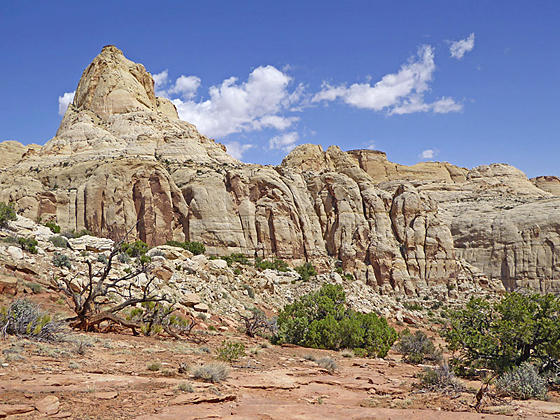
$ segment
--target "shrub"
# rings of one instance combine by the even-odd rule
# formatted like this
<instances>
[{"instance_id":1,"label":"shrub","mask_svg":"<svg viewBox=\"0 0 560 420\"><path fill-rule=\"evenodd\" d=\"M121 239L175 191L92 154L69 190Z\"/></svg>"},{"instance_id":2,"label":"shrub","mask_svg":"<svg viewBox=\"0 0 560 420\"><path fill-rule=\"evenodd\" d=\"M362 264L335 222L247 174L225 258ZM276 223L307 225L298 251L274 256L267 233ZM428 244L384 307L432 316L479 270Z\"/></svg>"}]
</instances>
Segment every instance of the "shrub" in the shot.
<instances>
[{"instance_id":1,"label":"shrub","mask_svg":"<svg viewBox=\"0 0 560 420\"><path fill-rule=\"evenodd\" d=\"M150 363L147 367L148 370L155 372L155 371L159 371L161 368L161 363L159 362L152 362L154 363Z\"/></svg>"},{"instance_id":2,"label":"shrub","mask_svg":"<svg viewBox=\"0 0 560 420\"><path fill-rule=\"evenodd\" d=\"M248 296L252 299L256 298L255 297L255 293L254 290L250 285L246 284L242 284L242 288L247 291Z\"/></svg>"},{"instance_id":3,"label":"shrub","mask_svg":"<svg viewBox=\"0 0 560 420\"><path fill-rule=\"evenodd\" d=\"M177 388L181 391L183 392L187 392L191 393L194 392L194 389L191 384L190 384L186 382L182 382L184 383L180 383Z\"/></svg>"},{"instance_id":4,"label":"shrub","mask_svg":"<svg viewBox=\"0 0 560 420\"><path fill-rule=\"evenodd\" d=\"M183 242L175 241L167 241L166 245L183 248L189 251L194 255L198 255L206 253L205 252L205 247L202 243L194 241L187 241Z\"/></svg>"},{"instance_id":5,"label":"shrub","mask_svg":"<svg viewBox=\"0 0 560 420\"><path fill-rule=\"evenodd\" d=\"M275 326L273 321L269 321L263 311L257 308L253 308L249 309L251 316L241 315L241 319L245 322L245 332L249 337L253 337L258 334L262 334L264 331L268 330L274 333L275 331Z\"/></svg>"},{"instance_id":6,"label":"shrub","mask_svg":"<svg viewBox=\"0 0 560 420\"><path fill-rule=\"evenodd\" d=\"M406 330L401 335L401 337L396 346L396 350L404 355L404 360L410 363L416 364L428 360L439 362L442 359L441 352L437 350L432 340L423 332L419 330L413 334Z\"/></svg>"},{"instance_id":7,"label":"shrub","mask_svg":"<svg viewBox=\"0 0 560 420\"><path fill-rule=\"evenodd\" d=\"M6 227L9 221L13 221L17 220L17 216L14 208L12 204L7 204L3 202L0 202L0 228Z\"/></svg>"},{"instance_id":8,"label":"shrub","mask_svg":"<svg viewBox=\"0 0 560 420\"><path fill-rule=\"evenodd\" d=\"M425 368L423 372L419 376L421 381L419 385L420 388L431 391L446 392L460 392L464 390L464 387L455 376L446 363L435 368Z\"/></svg>"},{"instance_id":9,"label":"shrub","mask_svg":"<svg viewBox=\"0 0 560 420\"><path fill-rule=\"evenodd\" d=\"M289 271L289 267L287 263L280 259L275 259L272 261L264 260L260 258L256 258L254 266L260 271L268 269L276 270L281 272L285 272Z\"/></svg>"},{"instance_id":10,"label":"shrub","mask_svg":"<svg viewBox=\"0 0 560 420\"><path fill-rule=\"evenodd\" d=\"M97 259L96 257L97 262L104 263L102 264L107 264L108 262L108 257L104 254L98 254Z\"/></svg>"},{"instance_id":11,"label":"shrub","mask_svg":"<svg viewBox=\"0 0 560 420\"><path fill-rule=\"evenodd\" d=\"M60 268L65 267L69 269L71 269L72 268L71 263L68 256L65 255L57 252L55 252L53 256L52 261L53 265Z\"/></svg>"},{"instance_id":12,"label":"shrub","mask_svg":"<svg viewBox=\"0 0 560 420\"><path fill-rule=\"evenodd\" d=\"M448 312L449 325L441 332L450 349L459 353L453 362L459 372L481 368L487 368L501 373L529 361L542 368L551 361L557 363L560 356L560 298L551 295L509 293L500 300L492 303L482 298L472 298L463 309Z\"/></svg>"},{"instance_id":13,"label":"shrub","mask_svg":"<svg viewBox=\"0 0 560 420\"><path fill-rule=\"evenodd\" d=\"M306 282L312 277L317 275L317 272L315 268L311 263L308 262L304 264L295 268L295 271L300 275L301 279L302 280Z\"/></svg>"},{"instance_id":14,"label":"shrub","mask_svg":"<svg viewBox=\"0 0 560 420\"><path fill-rule=\"evenodd\" d=\"M26 337L43 341L56 341L59 337L60 325L52 321L50 315L41 311L37 305L27 300L20 299L15 301L7 308L3 307L0 311L0 330L5 334L20 336Z\"/></svg>"},{"instance_id":15,"label":"shrub","mask_svg":"<svg viewBox=\"0 0 560 420\"><path fill-rule=\"evenodd\" d=\"M61 232L61 227L54 222L50 221L47 222L43 225L47 227L52 231L52 232L57 234Z\"/></svg>"},{"instance_id":16,"label":"shrub","mask_svg":"<svg viewBox=\"0 0 560 420\"><path fill-rule=\"evenodd\" d=\"M238 263L243 265L247 265L251 264L247 257L243 254L239 253L232 253L232 254L228 256L219 257L227 262L228 266L232 266L233 263Z\"/></svg>"},{"instance_id":17,"label":"shrub","mask_svg":"<svg viewBox=\"0 0 560 420\"><path fill-rule=\"evenodd\" d=\"M121 246L121 251L130 257L141 257L145 255L149 248L147 244L140 240L129 243L123 243Z\"/></svg>"},{"instance_id":18,"label":"shrub","mask_svg":"<svg viewBox=\"0 0 560 420\"><path fill-rule=\"evenodd\" d=\"M41 292L42 291L42 287L40 284L31 282L29 283L25 283L25 286L29 287L34 294L37 294Z\"/></svg>"},{"instance_id":19,"label":"shrub","mask_svg":"<svg viewBox=\"0 0 560 420\"><path fill-rule=\"evenodd\" d=\"M340 355L341 353L341 356L346 358L350 358L354 357L354 351L351 349L342 349Z\"/></svg>"},{"instance_id":20,"label":"shrub","mask_svg":"<svg viewBox=\"0 0 560 420\"><path fill-rule=\"evenodd\" d=\"M222 344L217 350L217 355L218 359L225 361L230 362L237 360L241 357L245 355L245 348L244 343L225 340Z\"/></svg>"},{"instance_id":21,"label":"shrub","mask_svg":"<svg viewBox=\"0 0 560 420\"><path fill-rule=\"evenodd\" d=\"M511 371L505 372L499 377L496 383L496 388L499 394L504 395L523 400L532 398L539 399L545 399L547 392L547 383L545 379L538 374L537 369L530 363L526 362L512 369Z\"/></svg>"},{"instance_id":22,"label":"shrub","mask_svg":"<svg viewBox=\"0 0 560 420\"><path fill-rule=\"evenodd\" d=\"M335 360L330 357L322 357L324 358L317 359L315 362L317 365L325 369L330 373L332 374L337 368L337 364Z\"/></svg>"},{"instance_id":23,"label":"shrub","mask_svg":"<svg viewBox=\"0 0 560 420\"><path fill-rule=\"evenodd\" d=\"M37 254L38 253L38 249L37 248L38 242L34 238L30 238L18 237L17 240L19 246L24 250L29 252L33 254Z\"/></svg>"},{"instance_id":24,"label":"shrub","mask_svg":"<svg viewBox=\"0 0 560 420\"><path fill-rule=\"evenodd\" d=\"M225 365L221 363L212 363L210 364L204 365L195 369L193 373L194 378L203 380L207 382L217 383L227 378L229 374L229 368Z\"/></svg>"},{"instance_id":25,"label":"shrub","mask_svg":"<svg viewBox=\"0 0 560 420\"><path fill-rule=\"evenodd\" d=\"M58 235L55 236L51 237L50 236L49 240L55 247L60 248L67 248L68 246L68 242L66 238L62 236Z\"/></svg>"},{"instance_id":26,"label":"shrub","mask_svg":"<svg viewBox=\"0 0 560 420\"><path fill-rule=\"evenodd\" d=\"M346 308L345 293L340 285L324 284L319 291L305 295L300 298L293 303L285 306L279 313L277 321L278 331L273 340L278 343L291 343L306 347L330 349L337 350L343 348L363 349L368 356L384 357L397 338L395 330L388 325L386 319L373 313L360 313Z\"/></svg>"}]
</instances>

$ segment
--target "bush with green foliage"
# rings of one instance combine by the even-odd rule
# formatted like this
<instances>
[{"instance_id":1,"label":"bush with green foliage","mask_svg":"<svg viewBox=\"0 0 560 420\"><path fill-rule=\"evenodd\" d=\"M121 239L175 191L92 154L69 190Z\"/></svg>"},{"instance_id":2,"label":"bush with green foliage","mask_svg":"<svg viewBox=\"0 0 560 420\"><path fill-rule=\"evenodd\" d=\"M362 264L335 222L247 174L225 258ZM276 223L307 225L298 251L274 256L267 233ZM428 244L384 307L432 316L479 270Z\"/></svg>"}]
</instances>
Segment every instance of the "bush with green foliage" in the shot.
<instances>
[{"instance_id":1,"label":"bush with green foliage","mask_svg":"<svg viewBox=\"0 0 560 420\"><path fill-rule=\"evenodd\" d=\"M363 349L364 353L371 357L384 357L387 353L397 338L397 334L393 328L388 325L386 319L373 313L360 313L347 308L345 293L341 285L325 284L318 291L303 296L291 304L285 306L278 315L277 324L278 331L272 340L278 343L291 343L306 347L330 349L336 350L344 348Z\"/></svg>"},{"instance_id":2,"label":"bush with green foliage","mask_svg":"<svg viewBox=\"0 0 560 420\"><path fill-rule=\"evenodd\" d=\"M54 222L50 221L44 223L44 226L48 227L52 232L57 234L61 232L61 227Z\"/></svg>"},{"instance_id":3,"label":"bush with green foliage","mask_svg":"<svg viewBox=\"0 0 560 420\"><path fill-rule=\"evenodd\" d=\"M312 277L317 275L317 272L315 268L311 263L308 262L304 264L295 268L295 270L300 276L302 281L306 282Z\"/></svg>"},{"instance_id":4,"label":"bush with green foliage","mask_svg":"<svg viewBox=\"0 0 560 420\"><path fill-rule=\"evenodd\" d=\"M545 399L547 392L547 382L544 378L540 376L535 366L528 362L515 367L511 370L503 373L496 381L496 389L500 395L510 396L514 398L524 400L533 398L536 399Z\"/></svg>"},{"instance_id":5,"label":"bush with green foliage","mask_svg":"<svg viewBox=\"0 0 560 420\"><path fill-rule=\"evenodd\" d=\"M227 256L221 256L220 259L224 260L227 262L228 266L232 266L233 263L238 263L244 265L250 265L250 261L249 260L244 254L238 253L232 253L231 255Z\"/></svg>"},{"instance_id":6,"label":"bush with green foliage","mask_svg":"<svg viewBox=\"0 0 560 420\"><path fill-rule=\"evenodd\" d=\"M68 242L66 238L60 235L56 235L49 238L49 240L55 247L60 248L67 248L68 246Z\"/></svg>"},{"instance_id":7,"label":"bush with green foliage","mask_svg":"<svg viewBox=\"0 0 560 420\"><path fill-rule=\"evenodd\" d=\"M19 246L24 250L29 252L33 254L37 254L38 252L37 246L38 244L37 240L33 238L18 237L17 240Z\"/></svg>"},{"instance_id":8,"label":"bush with green foliage","mask_svg":"<svg viewBox=\"0 0 560 420\"><path fill-rule=\"evenodd\" d=\"M282 272L286 272L289 271L289 267L287 263L280 259L274 259L273 261L265 260L261 258L256 258L254 265L259 271L264 271L262 270L270 269Z\"/></svg>"},{"instance_id":9,"label":"bush with green foliage","mask_svg":"<svg viewBox=\"0 0 560 420\"><path fill-rule=\"evenodd\" d=\"M437 350L433 342L423 331L418 330L413 334L407 329L401 333L399 342L396 345L395 349L403 355L403 359L407 362L416 364L421 363L427 360L437 362L441 361L442 357L441 351Z\"/></svg>"},{"instance_id":10,"label":"bush with green foliage","mask_svg":"<svg viewBox=\"0 0 560 420\"><path fill-rule=\"evenodd\" d=\"M468 373L480 368L485 368L500 372L507 371L528 361L536 365L539 369L557 364L560 357L560 299L551 294L544 295L536 294L507 293L500 301L492 302L483 298L472 298L464 308L449 312L448 326L441 332L450 349L456 353L453 362L457 371L462 374Z\"/></svg>"},{"instance_id":11,"label":"bush with green foliage","mask_svg":"<svg viewBox=\"0 0 560 420\"><path fill-rule=\"evenodd\" d=\"M236 361L241 357L245 356L245 346L243 343L234 341L224 340L219 348L216 350L218 359L229 362Z\"/></svg>"},{"instance_id":12,"label":"bush with green foliage","mask_svg":"<svg viewBox=\"0 0 560 420\"><path fill-rule=\"evenodd\" d=\"M52 321L50 315L41 311L37 305L27 300L20 299L15 301L8 307L4 307L0 309L0 333L4 335L8 334L18 336L25 337L42 341L55 341L59 339L60 328L60 324Z\"/></svg>"},{"instance_id":13,"label":"bush with green foliage","mask_svg":"<svg viewBox=\"0 0 560 420\"><path fill-rule=\"evenodd\" d=\"M12 204L11 203L7 204L3 202L0 202L0 228L6 227L9 221L13 221L17 220L17 216L14 208Z\"/></svg>"},{"instance_id":14,"label":"bush with green foliage","mask_svg":"<svg viewBox=\"0 0 560 420\"><path fill-rule=\"evenodd\" d=\"M202 243L194 241L187 241L183 242L175 241L167 241L166 245L183 248L189 251L194 255L198 255L206 253L205 252L205 247Z\"/></svg>"},{"instance_id":15,"label":"bush with green foliage","mask_svg":"<svg viewBox=\"0 0 560 420\"><path fill-rule=\"evenodd\" d=\"M71 269L72 268L71 263L69 257L63 254L56 252L55 252L53 256L52 261L53 265L60 268L65 267L69 269Z\"/></svg>"},{"instance_id":16,"label":"bush with green foliage","mask_svg":"<svg viewBox=\"0 0 560 420\"><path fill-rule=\"evenodd\" d=\"M121 246L121 251L126 254L130 257L139 257L145 255L149 249L148 245L144 242L140 240L136 240L136 241L128 243L123 243Z\"/></svg>"}]
</instances>

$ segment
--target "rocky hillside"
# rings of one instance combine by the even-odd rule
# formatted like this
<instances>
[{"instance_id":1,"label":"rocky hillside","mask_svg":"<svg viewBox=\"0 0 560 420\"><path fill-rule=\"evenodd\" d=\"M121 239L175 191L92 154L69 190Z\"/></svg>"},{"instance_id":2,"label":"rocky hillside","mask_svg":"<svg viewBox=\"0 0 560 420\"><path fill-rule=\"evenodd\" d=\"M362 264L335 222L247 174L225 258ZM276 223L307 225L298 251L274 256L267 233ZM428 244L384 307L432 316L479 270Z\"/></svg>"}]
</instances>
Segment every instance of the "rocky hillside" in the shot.
<instances>
[{"instance_id":1,"label":"rocky hillside","mask_svg":"<svg viewBox=\"0 0 560 420\"><path fill-rule=\"evenodd\" d=\"M87 229L98 236L116 239L132 228L133 235L155 246L171 240L203 241L210 255L226 255L236 251L251 257L279 257L295 264L308 260L327 273L339 259L344 270L380 294L419 295L428 289L440 286L452 291L459 283L483 280L486 284L501 280L506 287L530 286L542 290L560 291L560 267L557 263L560 219L556 185L549 179L528 180L522 172L508 165L489 165L468 170L445 163L424 163L409 167L389 162L381 151L343 151L334 146L325 151L320 146L302 145L291 152L278 167L244 164L228 155L224 146L200 134L193 125L179 120L172 102L155 96L153 79L143 66L127 59L117 47L106 46L84 72L56 136L43 146L23 146L13 142L0 144L0 148L9 157L0 163L0 201L14 202L19 214L33 220L54 221L67 231Z\"/></svg>"}]
</instances>

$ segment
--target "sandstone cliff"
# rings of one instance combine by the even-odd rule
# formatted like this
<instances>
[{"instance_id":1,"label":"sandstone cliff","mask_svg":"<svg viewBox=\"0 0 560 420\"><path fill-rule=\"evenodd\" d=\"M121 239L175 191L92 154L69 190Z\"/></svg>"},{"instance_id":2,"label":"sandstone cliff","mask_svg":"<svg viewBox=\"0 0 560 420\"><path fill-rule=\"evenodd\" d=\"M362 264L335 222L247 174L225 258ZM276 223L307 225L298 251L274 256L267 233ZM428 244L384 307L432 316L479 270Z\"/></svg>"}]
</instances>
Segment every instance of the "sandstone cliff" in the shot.
<instances>
[{"instance_id":1,"label":"sandstone cliff","mask_svg":"<svg viewBox=\"0 0 560 420\"><path fill-rule=\"evenodd\" d=\"M174 106L167 99L155 97L152 77L142 65L131 62L114 46L106 46L83 73L74 97L55 137L42 147L25 150L13 145L0 145L14 151L0 168L0 201L14 201L20 214L35 220L55 220L65 230L89 230L100 236L119 238L132 226L134 235L155 246L170 240L195 240L204 242L210 254L241 252L250 256L275 256L296 262L311 260L323 268L339 259L344 268L382 294L414 294L431 287L441 287L449 294L464 281L476 279L480 285L499 289L502 279L509 288L524 284L557 291L556 279L560 276L556 243L558 233L555 211L560 203L548 192L531 183L521 172L507 165L492 165L469 170L446 163L424 163L409 167L388 162L383 152L361 151L344 152L335 146L325 151L319 146L303 145L292 151L278 167L243 164L226 153L224 146L200 134L193 125L179 120Z\"/></svg>"}]
</instances>

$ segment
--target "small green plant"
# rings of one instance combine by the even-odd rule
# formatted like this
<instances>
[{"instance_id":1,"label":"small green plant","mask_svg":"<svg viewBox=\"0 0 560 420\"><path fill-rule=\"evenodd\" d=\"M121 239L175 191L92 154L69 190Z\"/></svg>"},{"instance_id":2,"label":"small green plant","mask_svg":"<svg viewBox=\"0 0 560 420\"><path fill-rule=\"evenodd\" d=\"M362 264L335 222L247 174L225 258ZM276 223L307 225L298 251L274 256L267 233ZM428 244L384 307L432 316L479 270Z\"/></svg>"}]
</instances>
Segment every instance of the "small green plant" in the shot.
<instances>
[{"instance_id":1,"label":"small green plant","mask_svg":"<svg viewBox=\"0 0 560 420\"><path fill-rule=\"evenodd\" d=\"M303 359L309 361L315 362L317 359L317 358L314 354L308 353L304 355L303 354Z\"/></svg>"},{"instance_id":2,"label":"small green plant","mask_svg":"<svg viewBox=\"0 0 560 420\"><path fill-rule=\"evenodd\" d=\"M205 252L205 247L202 243L194 241L187 241L183 242L175 241L167 241L166 245L183 248L189 251L194 255L198 255L206 253Z\"/></svg>"},{"instance_id":3,"label":"small green plant","mask_svg":"<svg viewBox=\"0 0 560 420\"><path fill-rule=\"evenodd\" d=\"M316 364L326 370L330 373L334 373L337 368L337 364L335 360L330 357L322 357L324 358L317 359L315 362Z\"/></svg>"},{"instance_id":4,"label":"small green plant","mask_svg":"<svg viewBox=\"0 0 560 420\"><path fill-rule=\"evenodd\" d=\"M264 260L260 258L256 258L254 265L259 271L264 271L262 270L270 269L282 272L286 272L289 271L289 267L287 263L280 259L275 259L272 261Z\"/></svg>"},{"instance_id":5,"label":"small green plant","mask_svg":"<svg viewBox=\"0 0 560 420\"><path fill-rule=\"evenodd\" d=\"M140 240L129 243L123 243L121 246L121 251L130 257L140 257L145 255L149 248L147 244Z\"/></svg>"},{"instance_id":6,"label":"small green plant","mask_svg":"<svg viewBox=\"0 0 560 420\"><path fill-rule=\"evenodd\" d=\"M50 221L47 222L43 225L47 227L54 233L59 234L61 231L61 227L54 222Z\"/></svg>"},{"instance_id":7,"label":"small green plant","mask_svg":"<svg viewBox=\"0 0 560 420\"><path fill-rule=\"evenodd\" d=\"M11 203L7 204L3 202L0 202L0 228L3 228L7 226L9 221L13 221L17 220L17 216L14 208L12 204Z\"/></svg>"},{"instance_id":8,"label":"small green plant","mask_svg":"<svg viewBox=\"0 0 560 420\"><path fill-rule=\"evenodd\" d=\"M184 382L182 383L180 383L177 388L181 391L183 392L187 392L191 393L194 392L194 388L193 387L190 383Z\"/></svg>"},{"instance_id":9,"label":"small green plant","mask_svg":"<svg viewBox=\"0 0 560 420\"><path fill-rule=\"evenodd\" d=\"M220 382L227 378L229 374L229 368L225 364L219 363L213 363L201 366L195 369L193 373L194 378L203 380L207 382L216 383Z\"/></svg>"},{"instance_id":10,"label":"small green plant","mask_svg":"<svg viewBox=\"0 0 560 420\"><path fill-rule=\"evenodd\" d=\"M42 287L40 284L31 282L29 283L25 283L25 286L29 287L34 294L38 294L42 291Z\"/></svg>"},{"instance_id":11,"label":"small green plant","mask_svg":"<svg viewBox=\"0 0 560 420\"><path fill-rule=\"evenodd\" d=\"M245 347L244 343L224 340L221 345L217 350L217 356L219 360L230 362L235 361L244 356L245 356Z\"/></svg>"},{"instance_id":12,"label":"small green plant","mask_svg":"<svg viewBox=\"0 0 560 420\"><path fill-rule=\"evenodd\" d=\"M52 261L53 265L60 268L65 267L69 269L73 268L72 267L69 257L63 254L56 252L55 252L53 256Z\"/></svg>"},{"instance_id":13,"label":"small green plant","mask_svg":"<svg viewBox=\"0 0 560 420\"><path fill-rule=\"evenodd\" d=\"M421 363L427 360L438 362L441 361L442 357L441 351L437 350L432 340L422 331L418 330L413 334L407 329L401 333L401 337L399 341L396 345L396 350L405 356L402 358L407 362L415 364Z\"/></svg>"},{"instance_id":14,"label":"small green plant","mask_svg":"<svg viewBox=\"0 0 560 420\"><path fill-rule=\"evenodd\" d=\"M60 337L60 324L53 322L50 315L40 310L37 305L24 299L13 301L9 307L4 307L0 309L0 332L5 335L12 335L30 338L42 341L57 341Z\"/></svg>"},{"instance_id":15,"label":"small green plant","mask_svg":"<svg viewBox=\"0 0 560 420\"><path fill-rule=\"evenodd\" d=\"M302 281L307 282L312 277L317 275L317 272L315 268L311 263L308 262L304 264L295 268L295 270L300 276Z\"/></svg>"},{"instance_id":16,"label":"small green plant","mask_svg":"<svg viewBox=\"0 0 560 420\"><path fill-rule=\"evenodd\" d=\"M496 380L496 389L499 394L523 400L532 398L537 399L545 399L547 392L547 381L539 375L537 369L531 364L526 362L521 365L514 368L510 371L504 373Z\"/></svg>"},{"instance_id":17,"label":"small green plant","mask_svg":"<svg viewBox=\"0 0 560 420\"><path fill-rule=\"evenodd\" d=\"M250 265L250 261L248 259L244 254L238 253L232 253L232 254L228 256L223 256L219 258L224 259L231 268L232 264L236 263L244 265Z\"/></svg>"},{"instance_id":18,"label":"small green plant","mask_svg":"<svg viewBox=\"0 0 560 420\"><path fill-rule=\"evenodd\" d=\"M108 257L104 254L98 254L96 260L101 263L106 264L108 263Z\"/></svg>"},{"instance_id":19,"label":"small green plant","mask_svg":"<svg viewBox=\"0 0 560 420\"><path fill-rule=\"evenodd\" d=\"M148 363L147 369L154 372L159 371L161 368L161 363L159 362L153 362L149 364Z\"/></svg>"},{"instance_id":20,"label":"small green plant","mask_svg":"<svg viewBox=\"0 0 560 420\"><path fill-rule=\"evenodd\" d=\"M27 251L33 254L37 254L38 253L38 249L37 248L38 242L34 238L30 238L18 237L17 240L19 246L25 251Z\"/></svg>"},{"instance_id":21,"label":"small green plant","mask_svg":"<svg viewBox=\"0 0 560 420\"><path fill-rule=\"evenodd\" d=\"M58 235L57 235L49 238L49 240L55 247L60 248L67 248L68 246L68 242L66 238L62 236Z\"/></svg>"},{"instance_id":22,"label":"small green plant","mask_svg":"<svg viewBox=\"0 0 560 420\"><path fill-rule=\"evenodd\" d=\"M416 302L411 303L405 302L403 305L404 308L411 311L420 311L424 309L423 306Z\"/></svg>"}]
</instances>

